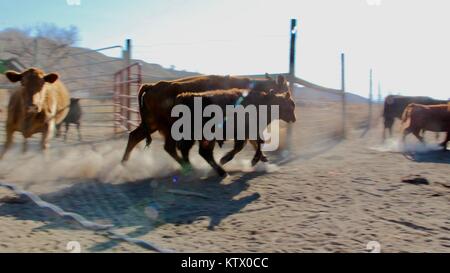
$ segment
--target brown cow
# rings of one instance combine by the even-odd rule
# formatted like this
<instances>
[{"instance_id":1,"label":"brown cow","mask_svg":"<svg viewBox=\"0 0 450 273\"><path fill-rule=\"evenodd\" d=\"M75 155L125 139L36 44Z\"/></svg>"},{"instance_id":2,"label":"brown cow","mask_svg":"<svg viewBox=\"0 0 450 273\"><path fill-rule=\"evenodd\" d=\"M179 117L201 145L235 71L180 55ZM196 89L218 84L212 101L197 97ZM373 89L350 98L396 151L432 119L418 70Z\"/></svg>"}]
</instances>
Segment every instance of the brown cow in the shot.
<instances>
[{"instance_id":1,"label":"brown cow","mask_svg":"<svg viewBox=\"0 0 450 273\"><path fill-rule=\"evenodd\" d=\"M272 89L281 92L288 91L288 86L284 77L279 77L278 81L268 78L260 80L250 80L249 78L226 76L196 76L173 81L162 81L152 85L143 85L140 90L138 99L139 103L141 119L141 124L134 131L130 133L128 143L123 158L122 162L127 162L132 151L138 143L146 138L148 147L152 141L151 135L158 130L163 136L165 140L164 149L178 162L182 165L185 163L178 155L176 147L177 146L171 135L171 111L177 96L184 92L201 92L211 90L221 90L235 88L258 90L263 91L268 91Z\"/></svg>"},{"instance_id":2,"label":"brown cow","mask_svg":"<svg viewBox=\"0 0 450 273\"><path fill-rule=\"evenodd\" d=\"M405 109L408 105L412 103L424 105L432 105L445 104L447 101L433 99L433 98L421 96L408 96L392 95L388 95L385 100L383 114L384 122L383 137L383 141L387 140L386 139L386 130L388 130L391 138L393 134L392 129L396 118L401 119Z\"/></svg>"},{"instance_id":3,"label":"brown cow","mask_svg":"<svg viewBox=\"0 0 450 273\"><path fill-rule=\"evenodd\" d=\"M270 114L272 106L279 106L279 119L289 123L296 121L295 112L295 104L291 97L290 92L281 93L273 91L269 92L263 92L255 90L249 92L247 89L232 89L230 90L219 90L197 93L183 93L178 96L175 102L176 105L186 105L190 110L191 116L196 110L200 110L203 112L205 108L211 105L219 106L225 116L221 122L223 130L221 130L221 140L226 139L228 135L232 135L235 140L235 145L233 150L228 153L221 159L221 163L224 164L232 160L236 154L242 150L252 134L249 129L251 124L254 125L256 139L251 139L258 143L257 150L252 163L256 164L260 160L262 155L261 146L263 142L258 132L262 132L266 127L260 129L260 118L264 118L269 125L273 120ZM233 131L229 134L227 124L227 117L225 117L227 106L236 106L239 105L246 107L250 105L255 106L258 110L258 106L267 106L268 110L265 117L257 110L256 116L248 115L241 117L245 128L238 128L234 126ZM204 138L200 141L199 153L216 171L221 176L226 176L226 172L216 162L213 156L213 151L217 140L207 140ZM189 162L188 155L195 142L193 132L188 132L189 138L178 142L179 147L182 152L183 158L185 162ZM202 109L194 109L196 98L202 98ZM211 118L203 117L203 125L209 123ZM194 118L191 117L191 128L194 128L195 124ZM240 129L245 129L245 131L240 131L242 139L238 139ZM173 122L178 119L173 118Z\"/></svg>"},{"instance_id":4,"label":"brown cow","mask_svg":"<svg viewBox=\"0 0 450 273\"><path fill-rule=\"evenodd\" d=\"M404 142L408 134L413 133L423 144L424 140L420 134L420 130L424 130L436 132L446 132L447 134L446 140L440 144L445 150L450 139L450 102L449 104L433 105L429 105L411 104L407 106L403 114L402 120L403 124L403 142Z\"/></svg>"},{"instance_id":5,"label":"brown cow","mask_svg":"<svg viewBox=\"0 0 450 273\"><path fill-rule=\"evenodd\" d=\"M24 137L23 151L25 152L27 148L27 139L37 133L43 133L41 144L42 149L47 149L49 145L49 140L53 137L55 126L63 121L69 111L70 99L69 93L65 86L58 79L58 74L53 73L45 74L42 70L35 68L31 68L21 73L10 71L5 73L6 77L13 83L20 82L21 86L14 91L10 99L8 109L8 115L6 125L6 141L0 158L2 158L6 152L11 147L13 140L13 135L15 131L21 132Z\"/></svg>"}]
</instances>

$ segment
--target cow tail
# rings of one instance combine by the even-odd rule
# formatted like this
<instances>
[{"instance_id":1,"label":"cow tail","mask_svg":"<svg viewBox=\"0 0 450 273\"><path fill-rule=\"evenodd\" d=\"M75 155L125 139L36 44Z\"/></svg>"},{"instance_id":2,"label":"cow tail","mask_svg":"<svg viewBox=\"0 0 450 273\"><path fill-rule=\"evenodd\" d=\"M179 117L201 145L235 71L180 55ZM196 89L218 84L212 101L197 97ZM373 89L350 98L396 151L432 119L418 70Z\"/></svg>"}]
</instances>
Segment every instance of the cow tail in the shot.
<instances>
[{"instance_id":1,"label":"cow tail","mask_svg":"<svg viewBox=\"0 0 450 273\"><path fill-rule=\"evenodd\" d=\"M410 125L406 123L409 121L410 121L411 115L411 113L413 109L413 105L408 105L405 109L402 115L402 126L404 130L406 128Z\"/></svg>"},{"instance_id":2,"label":"cow tail","mask_svg":"<svg viewBox=\"0 0 450 273\"><path fill-rule=\"evenodd\" d=\"M143 85L140 90L138 98L140 115L141 117L141 125L140 125L143 130L145 134L146 140L146 147L149 147L152 141L150 134L150 129L145 121L145 117L147 116L147 110L145 106L145 103L144 98L147 92L146 85Z\"/></svg>"},{"instance_id":3,"label":"cow tail","mask_svg":"<svg viewBox=\"0 0 450 273\"><path fill-rule=\"evenodd\" d=\"M402 115L402 123L405 123L408 119L410 117L411 109L412 111L412 106L410 105L408 105L405 109Z\"/></svg>"}]
</instances>

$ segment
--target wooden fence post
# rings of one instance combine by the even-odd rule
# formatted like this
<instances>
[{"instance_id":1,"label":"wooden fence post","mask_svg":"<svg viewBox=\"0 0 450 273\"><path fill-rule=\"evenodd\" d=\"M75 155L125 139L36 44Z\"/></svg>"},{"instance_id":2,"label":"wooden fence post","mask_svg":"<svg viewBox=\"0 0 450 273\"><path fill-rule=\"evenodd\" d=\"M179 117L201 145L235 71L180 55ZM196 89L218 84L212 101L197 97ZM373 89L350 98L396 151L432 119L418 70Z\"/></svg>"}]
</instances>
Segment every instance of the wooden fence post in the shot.
<instances>
[{"instance_id":1,"label":"wooden fence post","mask_svg":"<svg viewBox=\"0 0 450 273\"><path fill-rule=\"evenodd\" d=\"M347 136L347 120L346 122L347 116L347 110L346 91L346 84L345 79L346 81L345 74L345 55L343 52L341 55L341 81L342 101L342 137L345 139Z\"/></svg>"},{"instance_id":2,"label":"wooden fence post","mask_svg":"<svg viewBox=\"0 0 450 273\"><path fill-rule=\"evenodd\" d=\"M290 39L290 50L289 69L289 74L291 77L295 77L296 54L296 46L297 26L297 20L295 19L291 19L291 29L290 34L291 32Z\"/></svg>"},{"instance_id":3,"label":"wooden fence post","mask_svg":"<svg viewBox=\"0 0 450 273\"><path fill-rule=\"evenodd\" d=\"M372 125L373 106L373 71L374 70L370 69L370 80L369 95L369 99L368 104L369 108L368 121L368 129L370 129Z\"/></svg>"},{"instance_id":4,"label":"wooden fence post","mask_svg":"<svg viewBox=\"0 0 450 273\"><path fill-rule=\"evenodd\" d=\"M290 91L292 92L292 97L294 94L295 77L296 55L296 48L297 26L297 20L295 19L291 19L290 38L290 44L289 67L289 74L288 78L290 87ZM286 145L285 150L290 150L291 148L292 141L293 129L291 124L288 124L287 129L286 141Z\"/></svg>"},{"instance_id":5,"label":"wooden fence post","mask_svg":"<svg viewBox=\"0 0 450 273\"><path fill-rule=\"evenodd\" d=\"M126 108L126 114L125 116L127 119L125 126L130 132L131 128L131 124L129 123L131 119L131 97L130 99L131 91L131 73L130 69L131 61L131 39L127 39L126 41L125 54L125 67L127 67L126 76L124 80L126 82L125 85L125 94L127 97L125 98L127 110Z\"/></svg>"}]
</instances>

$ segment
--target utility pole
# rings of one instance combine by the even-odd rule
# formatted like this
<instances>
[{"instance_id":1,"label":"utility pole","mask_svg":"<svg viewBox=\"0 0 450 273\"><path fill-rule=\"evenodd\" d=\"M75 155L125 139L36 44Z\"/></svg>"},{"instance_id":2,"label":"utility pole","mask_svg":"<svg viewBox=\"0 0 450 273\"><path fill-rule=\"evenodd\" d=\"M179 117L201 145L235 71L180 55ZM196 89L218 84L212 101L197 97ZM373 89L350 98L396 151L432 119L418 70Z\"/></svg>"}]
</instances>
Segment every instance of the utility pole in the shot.
<instances>
[{"instance_id":1,"label":"utility pole","mask_svg":"<svg viewBox=\"0 0 450 273\"><path fill-rule=\"evenodd\" d=\"M382 83L378 82L378 103L382 103L383 100L382 95L381 84Z\"/></svg>"},{"instance_id":2,"label":"utility pole","mask_svg":"<svg viewBox=\"0 0 450 273\"><path fill-rule=\"evenodd\" d=\"M342 135L345 140L346 136L346 110L347 112L346 92L345 63L345 54L343 53L341 53L341 81L342 101Z\"/></svg>"},{"instance_id":3,"label":"utility pole","mask_svg":"<svg viewBox=\"0 0 450 273\"><path fill-rule=\"evenodd\" d=\"M121 81L120 85L124 87L123 93L124 97L123 98L127 109L124 109L125 115L121 115L126 117L127 123L125 126L130 130L131 130L131 125L129 122L131 119L131 111L130 113L131 105L131 98L130 100L131 92L130 84L131 78L131 73L130 69L131 61L131 39L127 39L125 42L125 47L123 56L124 60L124 67L125 67L127 71L125 79L122 78Z\"/></svg>"},{"instance_id":4,"label":"utility pole","mask_svg":"<svg viewBox=\"0 0 450 273\"><path fill-rule=\"evenodd\" d=\"M369 111L368 124L368 128L371 128L372 120L373 102L373 71L374 70L370 69L370 79L369 96Z\"/></svg>"},{"instance_id":5,"label":"utility pole","mask_svg":"<svg viewBox=\"0 0 450 273\"><path fill-rule=\"evenodd\" d=\"M127 66L131 65L132 51L132 41L131 39L127 39L126 42L126 53L127 51L126 58L126 66Z\"/></svg>"},{"instance_id":6,"label":"utility pole","mask_svg":"<svg viewBox=\"0 0 450 273\"><path fill-rule=\"evenodd\" d=\"M296 93L293 93L295 85L295 80L294 82L295 77L296 55L296 49L297 27L297 19L291 19L290 36L290 45L289 68L289 75L288 79L290 83L290 89L293 96ZM288 124L287 129L286 142L285 153L290 151L292 141L293 129L291 124ZM283 154L288 155L288 153Z\"/></svg>"},{"instance_id":7,"label":"utility pole","mask_svg":"<svg viewBox=\"0 0 450 273\"><path fill-rule=\"evenodd\" d=\"M297 26L297 20L295 19L291 19L291 27L290 50L289 69L289 74L291 78L295 77L296 56L296 46Z\"/></svg>"}]
</instances>

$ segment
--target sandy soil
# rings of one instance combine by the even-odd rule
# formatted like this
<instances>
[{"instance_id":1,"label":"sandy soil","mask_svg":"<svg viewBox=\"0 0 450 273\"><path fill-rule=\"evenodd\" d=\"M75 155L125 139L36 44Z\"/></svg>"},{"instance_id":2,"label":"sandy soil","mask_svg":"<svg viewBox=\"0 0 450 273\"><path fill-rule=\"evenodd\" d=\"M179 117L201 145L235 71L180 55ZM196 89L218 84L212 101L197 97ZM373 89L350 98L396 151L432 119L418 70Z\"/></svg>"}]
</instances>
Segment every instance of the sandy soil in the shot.
<instances>
[{"instance_id":1,"label":"sandy soil","mask_svg":"<svg viewBox=\"0 0 450 273\"><path fill-rule=\"evenodd\" d=\"M398 144L394 138L382 146L380 142L380 128L375 128L361 138L362 130L355 126L345 141L338 141L337 125L324 128L324 124L337 124L339 119L331 120L329 113L321 118L305 110L295 127L290 161L270 154L271 164L262 164L253 169L248 165L252 152L247 150L228 166L231 176L223 181L217 179L203 160L192 153L195 171L187 176L180 175L178 168L164 153L157 140L149 151L139 149L125 168L118 163L126 141L122 139L54 149L44 156L37 152L21 155L17 146L0 165L0 175L2 179L40 195L42 199L101 223L114 224L122 232L134 237L151 241L162 247L179 252L366 252L369 241L378 241L382 252L450 252L450 154L433 150L435 145L419 146L411 136L408 147L409 158L400 152ZM48 215L31 204L0 203L0 252L66 252L67 242L79 241L83 252L143 252L142 248L110 239L94 232L81 229ZM175 194L173 190L201 193L204 197ZM10 192L0 189L0 198L11 196ZM430 136L430 143L436 141Z\"/></svg>"}]
</instances>

